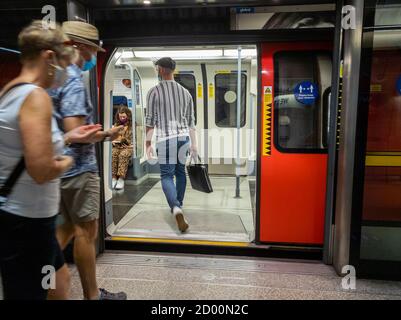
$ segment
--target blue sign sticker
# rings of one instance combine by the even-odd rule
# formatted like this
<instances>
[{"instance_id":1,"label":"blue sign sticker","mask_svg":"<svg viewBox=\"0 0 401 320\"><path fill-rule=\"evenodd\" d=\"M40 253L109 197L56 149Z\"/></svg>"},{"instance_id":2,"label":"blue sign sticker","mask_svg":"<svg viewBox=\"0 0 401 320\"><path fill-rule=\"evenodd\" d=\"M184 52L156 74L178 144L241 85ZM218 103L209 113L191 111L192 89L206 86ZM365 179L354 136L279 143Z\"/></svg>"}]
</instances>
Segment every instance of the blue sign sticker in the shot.
<instances>
[{"instance_id":1,"label":"blue sign sticker","mask_svg":"<svg viewBox=\"0 0 401 320\"><path fill-rule=\"evenodd\" d=\"M401 76L399 76L399 77L396 84L397 91L401 96Z\"/></svg>"},{"instance_id":2,"label":"blue sign sticker","mask_svg":"<svg viewBox=\"0 0 401 320\"><path fill-rule=\"evenodd\" d=\"M296 99L298 102L306 105L310 105L314 103L318 97L319 96L318 89L317 85L309 81L303 81L295 86L294 90L294 94Z\"/></svg>"},{"instance_id":3,"label":"blue sign sticker","mask_svg":"<svg viewBox=\"0 0 401 320\"><path fill-rule=\"evenodd\" d=\"M131 108L132 108L132 99L128 99L128 107Z\"/></svg>"}]
</instances>

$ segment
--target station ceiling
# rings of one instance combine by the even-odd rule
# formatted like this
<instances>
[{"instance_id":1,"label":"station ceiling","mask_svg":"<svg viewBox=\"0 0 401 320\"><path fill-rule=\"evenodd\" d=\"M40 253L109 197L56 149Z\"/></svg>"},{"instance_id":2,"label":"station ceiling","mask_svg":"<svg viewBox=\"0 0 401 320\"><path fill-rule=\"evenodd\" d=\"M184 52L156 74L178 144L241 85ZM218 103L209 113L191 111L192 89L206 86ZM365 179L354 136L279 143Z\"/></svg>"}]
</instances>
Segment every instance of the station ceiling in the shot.
<instances>
[{"instance_id":1,"label":"station ceiling","mask_svg":"<svg viewBox=\"0 0 401 320\"><path fill-rule=\"evenodd\" d=\"M289 0L148 0L152 3L149 5L144 5L144 0L82 0L81 2L93 8L112 8L116 9L120 8L133 7L139 8L161 6L165 7L194 6L258 6L262 5L265 6L288 5L315 4L336 3L332 0Z\"/></svg>"},{"instance_id":2,"label":"station ceiling","mask_svg":"<svg viewBox=\"0 0 401 320\"><path fill-rule=\"evenodd\" d=\"M226 34L230 34L230 8L235 7L296 5L336 3L332 0L239 0L150 0L152 5L144 5L142 0L75 0L91 10L92 22L98 27L102 38L106 42L120 43L123 39L139 37L187 35L194 36ZM0 45L15 46L17 35L21 28L34 19L40 19L44 16L41 12L43 5L55 5L58 21L63 21L67 19L66 0L0 0Z\"/></svg>"},{"instance_id":3,"label":"station ceiling","mask_svg":"<svg viewBox=\"0 0 401 320\"><path fill-rule=\"evenodd\" d=\"M143 8L166 7L188 7L211 6L222 6L226 7L235 6L259 6L296 5L319 4L335 3L335 0L148 0L152 3L149 5L145 5L143 0L80 0L77 1L90 8L97 9L102 9L106 8L111 9L123 9L130 8L134 9ZM21 8L29 9L40 8L47 4L56 5L64 5L68 0L2 0L0 3L0 9L16 9Z\"/></svg>"}]
</instances>

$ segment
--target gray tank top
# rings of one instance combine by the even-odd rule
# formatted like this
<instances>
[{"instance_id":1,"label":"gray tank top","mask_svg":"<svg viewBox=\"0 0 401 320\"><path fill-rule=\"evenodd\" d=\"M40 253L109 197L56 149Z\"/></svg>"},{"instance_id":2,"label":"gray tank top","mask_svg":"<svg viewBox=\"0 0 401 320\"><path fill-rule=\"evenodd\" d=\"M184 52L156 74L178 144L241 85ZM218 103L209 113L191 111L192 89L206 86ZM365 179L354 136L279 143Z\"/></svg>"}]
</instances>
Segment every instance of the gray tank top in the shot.
<instances>
[{"instance_id":1,"label":"gray tank top","mask_svg":"<svg viewBox=\"0 0 401 320\"><path fill-rule=\"evenodd\" d=\"M28 174L25 169L14 186L11 194L1 208L4 211L17 215L30 218L47 218L56 215L58 212L60 197L59 184L59 179L55 179L47 183L39 185ZM14 168L23 154L23 148L20 131L18 117L21 106L27 97L37 86L30 84L26 84L15 88L8 92L0 101L0 184L3 184ZM55 155L63 155L64 140L62 134L58 128L56 120L52 118L52 139Z\"/></svg>"}]
</instances>

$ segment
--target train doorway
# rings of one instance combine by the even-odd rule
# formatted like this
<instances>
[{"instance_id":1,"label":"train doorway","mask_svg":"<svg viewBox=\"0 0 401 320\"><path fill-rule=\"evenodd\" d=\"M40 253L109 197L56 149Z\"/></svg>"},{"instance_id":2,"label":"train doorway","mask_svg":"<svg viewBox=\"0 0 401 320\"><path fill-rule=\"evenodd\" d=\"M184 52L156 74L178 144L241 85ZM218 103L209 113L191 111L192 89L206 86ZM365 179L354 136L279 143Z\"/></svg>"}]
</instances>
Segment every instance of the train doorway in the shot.
<instances>
[{"instance_id":1,"label":"train doorway","mask_svg":"<svg viewBox=\"0 0 401 320\"><path fill-rule=\"evenodd\" d=\"M132 116L133 155L128 168L124 189L115 190L111 173L113 144L104 150L104 182L106 206L106 231L112 240L174 242L244 246L255 241L255 227L257 219L256 205L257 143L257 127L259 83L258 70L258 51L256 45L226 46L215 46L135 48L131 47L116 48L106 66L104 80L104 125L109 126L114 124L115 114L120 107L125 106L130 109ZM177 64L173 79L189 91L193 100L199 153L203 162L207 164L214 192L207 194L193 190L188 180L183 210L191 227L184 235L180 233L171 214L161 187L159 167L156 159L147 159L145 147L145 119L147 107L147 93L158 81L154 63L157 59L165 56L171 56Z\"/></svg>"},{"instance_id":2,"label":"train doorway","mask_svg":"<svg viewBox=\"0 0 401 320\"><path fill-rule=\"evenodd\" d=\"M262 45L177 47L116 48L106 67L105 79L104 122L112 126L116 110L123 104L132 110L134 129L134 151L124 190L113 190L111 171L112 147L105 151L105 160L106 220L107 232L112 240L147 241L164 241L241 246L258 245L285 245L307 247L322 247L324 235L325 203L327 175L327 139L329 135L330 114L329 109L332 63L332 43L312 41L304 43L292 42L261 43ZM194 102L197 132L201 158L207 165L215 191L208 195L192 190L188 183L184 208L193 227L185 235L179 232L171 215L161 188L158 165L153 159L146 159L144 143L146 106L146 94L158 81L153 63L159 58L171 55L178 62L174 78L190 92ZM237 109L238 83L240 83L241 100ZM239 62L237 49L241 50ZM240 77L237 71L240 64Z\"/></svg>"}]
</instances>

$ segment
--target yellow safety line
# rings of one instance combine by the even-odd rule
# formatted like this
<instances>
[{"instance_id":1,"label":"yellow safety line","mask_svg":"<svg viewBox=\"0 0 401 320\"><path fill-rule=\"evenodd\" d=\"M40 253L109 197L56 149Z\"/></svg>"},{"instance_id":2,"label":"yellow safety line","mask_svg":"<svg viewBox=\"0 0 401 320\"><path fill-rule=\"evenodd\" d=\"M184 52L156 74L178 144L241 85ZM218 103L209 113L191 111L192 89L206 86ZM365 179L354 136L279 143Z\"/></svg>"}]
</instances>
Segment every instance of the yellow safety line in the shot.
<instances>
[{"instance_id":1,"label":"yellow safety line","mask_svg":"<svg viewBox=\"0 0 401 320\"><path fill-rule=\"evenodd\" d=\"M401 156L395 155L368 155L366 156L365 165L368 166L378 166L397 167L401 167Z\"/></svg>"},{"instance_id":2,"label":"yellow safety line","mask_svg":"<svg viewBox=\"0 0 401 320\"><path fill-rule=\"evenodd\" d=\"M371 152L366 152L366 155L369 156L401 156L401 152L390 151L386 152L373 151Z\"/></svg>"},{"instance_id":3,"label":"yellow safety line","mask_svg":"<svg viewBox=\"0 0 401 320\"><path fill-rule=\"evenodd\" d=\"M111 240L116 241L126 241L141 242L160 243L183 244L201 245L218 246L226 246L241 247L245 247L249 245L249 243L245 242L238 242L216 241L212 241L194 240L190 240L168 239L148 238L120 237L112 237Z\"/></svg>"}]
</instances>

